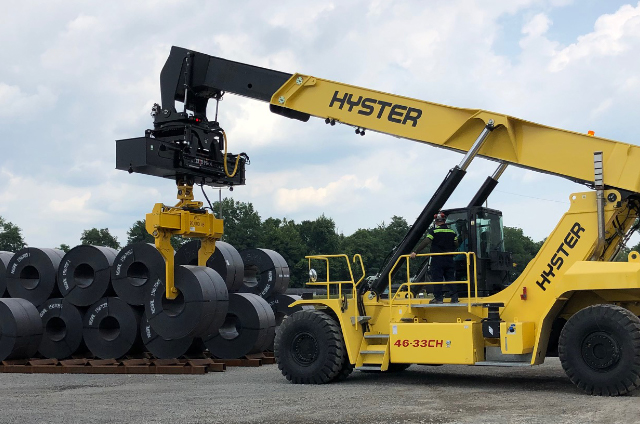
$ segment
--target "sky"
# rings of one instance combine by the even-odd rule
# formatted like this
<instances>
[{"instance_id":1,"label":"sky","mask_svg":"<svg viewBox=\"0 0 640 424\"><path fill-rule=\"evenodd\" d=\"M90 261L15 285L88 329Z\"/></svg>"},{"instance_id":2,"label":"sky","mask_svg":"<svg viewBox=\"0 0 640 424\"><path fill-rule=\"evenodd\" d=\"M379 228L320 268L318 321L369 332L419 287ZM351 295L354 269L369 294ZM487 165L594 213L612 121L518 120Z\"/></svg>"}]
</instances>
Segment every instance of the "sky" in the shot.
<instances>
[{"instance_id":1,"label":"sky","mask_svg":"<svg viewBox=\"0 0 640 424\"><path fill-rule=\"evenodd\" d=\"M159 73L173 45L240 62L290 73L299 73L452 106L485 109L580 133L593 130L599 136L638 145L640 85L640 2L609 0L486 0L378 1L270 2L267 9L264 1L208 1L154 0L95 2L66 0L41 2L25 0L4 4L0 22L0 215L22 228L26 243L35 247L75 246L85 228L108 228L124 246L130 226L150 211L155 203L175 204L176 189L172 181L115 170L115 140L142 136L152 125L151 106L160 100ZM317 118L304 123L271 114L267 103L226 95L220 105L219 121L228 135L230 152L246 152L250 157L245 186L231 191L208 188L209 198L228 197L252 203L263 219L271 217L310 221L323 214L334 219L339 232L348 235L360 228L372 228L398 215L412 224L449 169L461 162L461 154L373 132L361 137L346 125L329 126ZM587 190L576 183L510 166L487 203L503 212L505 225L521 228L536 241L546 238L567 208L570 193ZM465 206L496 164L477 158L447 207Z\"/></svg>"}]
</instances>

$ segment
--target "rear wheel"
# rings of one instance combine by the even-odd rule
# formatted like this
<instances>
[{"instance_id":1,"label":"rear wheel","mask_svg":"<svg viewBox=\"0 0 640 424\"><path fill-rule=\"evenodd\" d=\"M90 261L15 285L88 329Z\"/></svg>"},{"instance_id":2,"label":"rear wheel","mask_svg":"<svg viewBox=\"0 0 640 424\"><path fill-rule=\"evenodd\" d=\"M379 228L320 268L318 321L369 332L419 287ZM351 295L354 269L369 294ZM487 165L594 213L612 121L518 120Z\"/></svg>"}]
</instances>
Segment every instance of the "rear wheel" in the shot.
<instances>
[{"instance_id":1,"label":"rear wheel","mask_svg":"<svg viewBox=\"0 0 640 424\"><path fill-rule=\"evenodd\" d=\"M328 315L318 310L301 310L288 317L279 328L274 343L274 352L278 366L284 376L293 383L300 384L320 384L327 383L337 378L343 369L346 354L343 337L340 328L334 319Z\"/></svg>"},{"instance_id":2,"label":"rear wheel","mask_svg":"<svg viewBox=\"0 0 640 424\"><path fill-rule=\"evenodd\" d=\"M558 354L565 372L573 383L588 394L594 395L615 396L625 394L640 386L640 319L625 308L607 304L601 304L582 309L569 319L562 330L558 345Z\"/></svg>"}]
</instances>

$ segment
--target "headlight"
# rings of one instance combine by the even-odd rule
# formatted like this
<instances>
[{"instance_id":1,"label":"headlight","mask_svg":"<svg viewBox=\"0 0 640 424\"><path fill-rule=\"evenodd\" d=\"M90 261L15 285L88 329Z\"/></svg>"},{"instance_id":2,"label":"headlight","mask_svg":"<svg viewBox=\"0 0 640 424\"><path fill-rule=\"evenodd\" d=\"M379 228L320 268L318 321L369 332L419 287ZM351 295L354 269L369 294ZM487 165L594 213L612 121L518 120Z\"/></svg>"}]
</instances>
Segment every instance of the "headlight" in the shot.
<instances>
[{"instance_id":1,"label":"headlight","mask_svg":"<svg viewBox=\"0 0 640 424\"><path fill-rule=\"evenodd\" d=\"M312 269L309 270L309 278L311 282L316 282L318 277L317 274L316 270L312 268Z\"/></svg>"}]
</instances>

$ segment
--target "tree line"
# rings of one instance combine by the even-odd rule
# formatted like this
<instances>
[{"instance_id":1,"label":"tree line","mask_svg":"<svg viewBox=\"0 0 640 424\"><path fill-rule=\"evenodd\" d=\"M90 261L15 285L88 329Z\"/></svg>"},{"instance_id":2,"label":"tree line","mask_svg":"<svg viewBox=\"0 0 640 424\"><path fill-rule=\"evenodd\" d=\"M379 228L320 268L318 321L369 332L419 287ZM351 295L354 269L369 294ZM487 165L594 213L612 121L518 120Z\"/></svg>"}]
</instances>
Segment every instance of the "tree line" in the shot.
<instances>
[{"instance_id":1,"label":"tree line","mask_svg":"<svg viewBox=\"0 0 640 424\"><path fill-rule=\"evenodd\" d=\"M290 266L291 287L303 287L308 280L308 262L305 255L330 254L347 254L350 258L357 253L361 254L367 275L375 275L383 265L390 252L402 239L409 229L409 225L404 218L397 216L370 229L359 229L352 234L347 236L337 231L335 221L323 214L314 220L305 220L298 222L285 218L270 218L262 219L251 203L237 201L227 198L222 201L222 211L224 222L224 233L222 240L232 245L239 250L252 247L267 248L279 252ZM514 265L513 279L522 272L528 263L537 253L544 241L535 241L524 233L521 228L504 227L505 250L512 253ZM125 245L136 242L153 242L153 237L146 232L144 219L133 223L127 234L127 239L124 245L106 229L93 228L83 231L80 237L81 244L101 245L119 249ZM0 250L14 252L26 246L20 227L0 217ZM332 280L335 280L334 269L338 276L345 278L346 262L335 259L331 264ZM187 240L180 237L172 237L172 244L176 250ZM628 251L640 249L640 244L625 250L619 255L618 260L626 260ZM352 265L356 280L361 276L360 267ZM63 244L56 247L68 252L70 246ZM216 212L220 210L220 204L215 202L212 209ZM318 268L316 263L313 267L323 272L322 263Z\"/></svg>"}]
</instances>

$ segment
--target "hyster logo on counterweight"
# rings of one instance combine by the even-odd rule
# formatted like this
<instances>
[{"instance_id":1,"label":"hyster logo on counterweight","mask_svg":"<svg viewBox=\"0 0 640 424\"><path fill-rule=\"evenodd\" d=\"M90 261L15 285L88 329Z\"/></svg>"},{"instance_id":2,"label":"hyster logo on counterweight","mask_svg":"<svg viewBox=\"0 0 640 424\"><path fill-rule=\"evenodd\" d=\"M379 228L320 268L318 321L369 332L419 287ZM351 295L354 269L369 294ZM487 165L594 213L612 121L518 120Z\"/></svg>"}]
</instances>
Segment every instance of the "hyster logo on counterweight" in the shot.
<instances>
[{"instance_id":1,"label":"hyster logo on counterweight","mask_svg":"<svg viewBox=\"0 0 640 424\"><path fill-rule=\"evenodd\" d=\"M372 98L364 98L360 95L356 100L352 93L345 93L341 95L339 91L335 91L333 96L329 105L330 108L337 104L341 111L346 104L348 107L348 112L352 112L355 106L358 108L357 113L362 115L369 116L373 114L377 111L376 118L381 120L384 115L388 121L404 125L410 122L412 127L416 126L418 121L422 115L422 110L406 106L399 104L395 104Z\"/></svg>"},{"instance_id":2,"label":"hyster logo on counterweight","mask_svg":"<svg viewBox=\"0 0 640 424\"><path fill-rule=\"evenodd\" d=\"M585 231L585 228L581 226L577 221L572 227L565 237L563 241L559 246L547 265L547 269L541 272L540 279L535 283L544 291L546 291L545 284L551 284L553 276L555 277L555 271L560 269L564 263L564 258L568 257L571 251L577 244L580 239L580 233Z\"/></svg>"}]
</instances>

